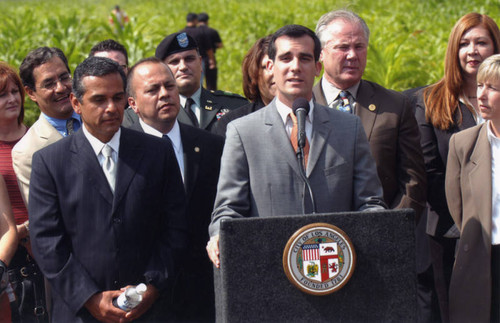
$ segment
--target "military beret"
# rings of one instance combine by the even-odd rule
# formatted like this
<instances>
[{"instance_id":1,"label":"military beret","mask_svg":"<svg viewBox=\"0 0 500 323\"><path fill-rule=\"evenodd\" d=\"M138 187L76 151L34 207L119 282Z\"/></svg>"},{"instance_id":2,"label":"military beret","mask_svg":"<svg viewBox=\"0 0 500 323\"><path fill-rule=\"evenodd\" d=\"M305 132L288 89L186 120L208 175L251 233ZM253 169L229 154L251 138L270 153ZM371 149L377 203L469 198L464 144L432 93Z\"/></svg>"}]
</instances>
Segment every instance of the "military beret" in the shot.
<instances>
[{"instance_id":1,"label":"military beret","mask_svg":"<svg viewBox=\"0 0 500 323\"><path fill-rule=\"evenodd\" d=\"M155 53L156 57L161 60L165 59L169 55L180 52L194 49L198 49L197 43L191 36L184 32L179 33L174 33L169 35L165 37L157 47Z\"/></svg>"}]
</instances>

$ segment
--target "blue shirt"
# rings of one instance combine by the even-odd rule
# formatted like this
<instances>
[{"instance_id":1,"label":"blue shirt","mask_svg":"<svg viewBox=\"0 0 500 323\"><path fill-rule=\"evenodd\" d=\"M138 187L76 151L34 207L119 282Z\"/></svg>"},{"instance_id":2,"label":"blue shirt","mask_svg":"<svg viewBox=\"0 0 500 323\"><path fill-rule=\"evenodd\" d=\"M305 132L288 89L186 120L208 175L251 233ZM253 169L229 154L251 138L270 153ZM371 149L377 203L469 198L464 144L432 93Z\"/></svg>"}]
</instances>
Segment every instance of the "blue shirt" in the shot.
<instances>
[{"instance_id":1,"label":"blue shirt","mask_svg":"<svg viewBox=\"0 0 500 323\"><path fill-rule=\"evenodd\" d=\"M42 112L42 114L53 127L64 137L68 136L66 124L68 119L59 119L53 118L48 116ZM75 119L73 125L74 132L75 132L80 129L81 125L81 117L75 112L72 113L74 114L70 117L74 119Z\"/></svg>"}]
</instances>

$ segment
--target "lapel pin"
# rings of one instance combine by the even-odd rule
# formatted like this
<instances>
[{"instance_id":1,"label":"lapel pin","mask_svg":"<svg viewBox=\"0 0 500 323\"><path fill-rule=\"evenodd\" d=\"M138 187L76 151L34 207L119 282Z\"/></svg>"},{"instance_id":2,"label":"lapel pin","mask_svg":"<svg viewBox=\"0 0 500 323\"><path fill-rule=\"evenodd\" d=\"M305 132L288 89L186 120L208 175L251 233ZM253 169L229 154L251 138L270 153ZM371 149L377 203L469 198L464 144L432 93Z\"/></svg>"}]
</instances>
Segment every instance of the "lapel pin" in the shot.
<instances>
[{"instance_id":1,"label":"lapel pin","mask_svg":"<svg viewBox=\"0 0 500 323\"><path fill-rule=\"evenodd\" d=\"M197 154L198 153L200 152L200 148L199 147L195 147L194 150Z\"/></svg>"},{"instance_id":2,"label":"lapel pin","mask_svg":"<svg viewBox=\"0 0 500 323\"><path fill-rule=\"evenodd\" d=\"M376 106L374 104L370 104L368 108L369 110L373 112L374 111L376 110Z\"/></svg>"},{"instance_id":3,"label":"lapel pin","mask_svg":"<svg viewBox=\"0 0 500 323\"><path fill-rule=\"evenodd\" d=\"M205 105L205 110L207 110L212 111L213 109L213 107L211 106Z\"/></svg>"}]
</instances>

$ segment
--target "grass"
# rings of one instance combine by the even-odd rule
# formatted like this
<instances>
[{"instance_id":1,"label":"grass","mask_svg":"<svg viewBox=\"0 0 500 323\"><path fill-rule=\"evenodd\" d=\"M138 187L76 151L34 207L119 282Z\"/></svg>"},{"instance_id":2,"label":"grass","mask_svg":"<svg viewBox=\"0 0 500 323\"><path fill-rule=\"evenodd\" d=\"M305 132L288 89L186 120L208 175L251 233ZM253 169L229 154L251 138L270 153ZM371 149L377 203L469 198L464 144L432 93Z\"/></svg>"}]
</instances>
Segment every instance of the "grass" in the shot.
<instances>
[{"instance_id":1,"label":"grass","mask_svg":"<svg viewBox=\"0 0 500 323\"><path fill-rule=\"evenodd\" d=\"M370 44L368 52L368 62L364 77L391 89L400 90L436 82L443 75L443 60L449 33L456 20L468 12L475 11L487 14L494 19L500 16L500 5L497 1L433 0L418 1L404 0L397 1L367 0L339 1L313 0L306 2L297 0L245 1L227 1L223 0L201 1L197 0L173 1L148 0L140 1L122 1L118 4L127 11L131 21L124 29L117 32L107 24L109 13L116 2L107 0L74 2L69 0L51 1L6 0L0 2L3 22L0 26L0 60L6 61L17 68L29 50L41 46L55 46L61 48L67 56L72 70L87 56L90 49L97 42L112 37L127 47L131 64L144 57L153 56L157 44L168 34L184 28L186 13L206 11L210 16L210 24L220 32L225 47L217 52L219 71L219 85L222 89L242 94L241 83L241 62L246 52L257 39L271 33L285 24L302 24L314 30L316 22L323 13L333 9L348 7L365 19L371 30ZM29 125L36 119L39 110L27 99L26 120Z\"/></svg>"}]
</instances>

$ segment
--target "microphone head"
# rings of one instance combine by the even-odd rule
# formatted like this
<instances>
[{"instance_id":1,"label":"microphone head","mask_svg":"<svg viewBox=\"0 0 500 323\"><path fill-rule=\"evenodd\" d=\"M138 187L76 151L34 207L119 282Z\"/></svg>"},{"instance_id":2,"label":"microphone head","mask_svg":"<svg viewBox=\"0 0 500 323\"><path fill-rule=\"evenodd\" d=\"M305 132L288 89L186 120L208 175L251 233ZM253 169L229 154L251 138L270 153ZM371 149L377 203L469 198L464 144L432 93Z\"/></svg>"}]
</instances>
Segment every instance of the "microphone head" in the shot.
<instances>
[{"instance_id":1,"label":"microphone head","mask_svg":"<svg viewBox=\"0 0 500 323\"><path fill-rule=\"evenodd\" d=\"M307 115L310 109L310 108L308 100L302 97L298 97L300 98L295 99L292 106L292 109L295 115L298 109L304 109Z\"/></svg>"}]
</instances>

